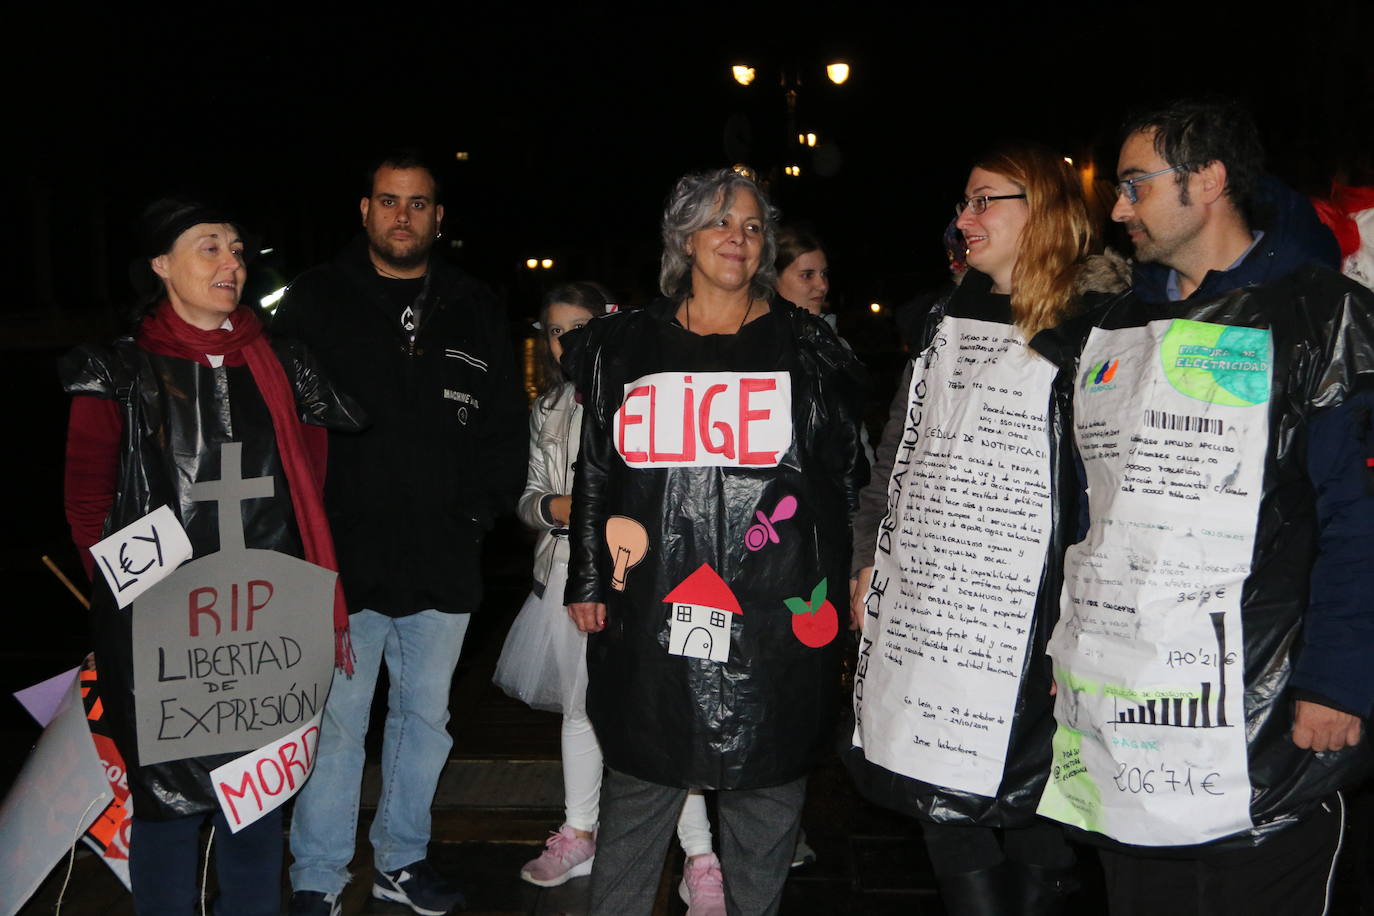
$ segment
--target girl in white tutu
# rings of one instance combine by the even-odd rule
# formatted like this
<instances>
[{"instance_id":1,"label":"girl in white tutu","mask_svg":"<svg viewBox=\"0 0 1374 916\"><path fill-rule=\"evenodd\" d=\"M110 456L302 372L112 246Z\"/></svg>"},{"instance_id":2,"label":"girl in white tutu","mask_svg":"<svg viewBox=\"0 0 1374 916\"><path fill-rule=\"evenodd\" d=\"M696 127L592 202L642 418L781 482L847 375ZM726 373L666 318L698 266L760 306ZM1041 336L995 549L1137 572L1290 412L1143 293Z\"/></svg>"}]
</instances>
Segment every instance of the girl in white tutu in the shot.
<instances>
[{"instance_id":1,"label":"girl in white tutu","mask_svg":"<svg viewBox=\"0 0 1374 916\"><path fill-rule=\"evenodd\" d=\"M600 748L585 710L587 671L585 660L586 636L568 619L563 600L568 558L567 525L570 517L573 474L580 438L582 408L558 365L562 355L561 335L612 309L604 293L589 283L570 283L552 289L544 298L539 321L540 395L531 411L529 468L526 487L518 507L519 518L540 533L535 549L533 590L513 624L496 667L494 682L507 694L535 708L563 713L561 742L565 788L565 823L550 838L542 855L523 866L520 877L533 884L550 888L589 874L593 863L603 761ZM690 794L678 824L679 839L688 858L712 855L711 832L702 795ZM692 910L709 914L710 889L702 888Z\"/></svg>"}]
</instances>

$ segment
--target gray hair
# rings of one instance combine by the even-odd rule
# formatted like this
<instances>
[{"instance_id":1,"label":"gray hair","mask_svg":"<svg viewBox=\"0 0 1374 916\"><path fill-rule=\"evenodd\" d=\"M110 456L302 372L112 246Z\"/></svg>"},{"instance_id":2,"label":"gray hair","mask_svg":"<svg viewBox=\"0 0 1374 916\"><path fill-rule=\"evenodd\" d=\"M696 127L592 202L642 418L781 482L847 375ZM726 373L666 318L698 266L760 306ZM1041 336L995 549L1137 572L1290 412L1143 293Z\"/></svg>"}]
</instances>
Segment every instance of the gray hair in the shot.
<instances>
[{"instance_id":1,"label":"gray hair","mask_svg":"<svg viewBox=\"0 0 1374 916\"><path fill-rule=\"evenodd\" d=\"M779 213L753 179L733 168L724 168L715 171L689 174L679 180L669 198L663 215L661 231L663 246L660 274L660 291L667 297L680 300L690 293L692 258L687 252L687 244L691 235L715 222L729 209L736 194L744 190L754 195L760 206L764 229L762 249L757 270L750 282L750 294L757 298L769 298L776 282L774 262L776 247L776 226Z\"/></svg>"}]
</instances>

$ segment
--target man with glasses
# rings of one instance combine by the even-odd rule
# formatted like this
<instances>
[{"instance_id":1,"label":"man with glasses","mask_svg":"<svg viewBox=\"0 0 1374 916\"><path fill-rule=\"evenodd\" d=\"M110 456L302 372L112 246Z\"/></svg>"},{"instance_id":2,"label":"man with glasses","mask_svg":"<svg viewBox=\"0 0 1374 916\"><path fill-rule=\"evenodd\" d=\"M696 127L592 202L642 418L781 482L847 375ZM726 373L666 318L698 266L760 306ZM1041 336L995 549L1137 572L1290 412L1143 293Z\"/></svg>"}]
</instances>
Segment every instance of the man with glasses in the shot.
<instances>
[{"instance_id":1,"label":"man with glasses","mask_svg":"<svg viewBox=\"0 0 1374 916\"><path fill-rule=\"evenodd\" d=\"M1215 295L1235 288L1276 281L1306 262L1339 268L1339 248L1306 199L1262 172L1263 152L1253 121L1245 110L1227 104L1184 101L1134 119L1128 125L1118 164L1118 196L1111 218L1123 224L1135 249L1134 283L1137 295L1150 302Z\"/></svg>"},{"instance_id":2,"label":"man with glasses","mask_svg":"<svg viewBox=\"0 0 1374 916\"><path fill-rule=\"evenodd\" d=\"M1088 832L1101 846L1112 914L1323 913L1346 815L1340 790L1366 772L1371 742L1362 734L1374 703L1374 565L1367 557L1374 522L1374 296L1315 262L1333 263L1309 204L1261 177L1262 148L1247 113L1224 103L1180 102L1129 121L1118 163L1115 220L1124 224L1136 252L1135 293L1095 315L1090 336L1035 344L1053 360L1076 363L1075 435L1089 492L1090 530L1066 556L1063 613L1050 644L1058 690L1054 767L1039 812Z\"/></svg>"}]
</instances>

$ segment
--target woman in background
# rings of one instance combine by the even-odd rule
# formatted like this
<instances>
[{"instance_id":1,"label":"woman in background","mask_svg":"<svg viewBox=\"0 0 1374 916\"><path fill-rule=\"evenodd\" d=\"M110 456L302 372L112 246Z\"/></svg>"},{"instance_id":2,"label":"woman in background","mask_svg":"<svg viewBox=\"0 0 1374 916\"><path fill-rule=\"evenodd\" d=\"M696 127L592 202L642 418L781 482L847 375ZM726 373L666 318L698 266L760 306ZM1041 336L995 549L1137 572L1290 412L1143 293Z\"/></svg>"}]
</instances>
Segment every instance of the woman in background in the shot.
<instances>
[{"instance_id":1,"label":"woman in background","mask_svg":"<svg viewBox=\"0 0 1374 916\"><path fill-rule=\"evenodd\" d=\"M820 242L812 232L799 226L785 225L779 229L777 239L777 252L774 263L777 277L776 289L779 296L819 317L826 315L827 298L830 286L830 270L828 260Z\"/></svg>"}]
</instances>

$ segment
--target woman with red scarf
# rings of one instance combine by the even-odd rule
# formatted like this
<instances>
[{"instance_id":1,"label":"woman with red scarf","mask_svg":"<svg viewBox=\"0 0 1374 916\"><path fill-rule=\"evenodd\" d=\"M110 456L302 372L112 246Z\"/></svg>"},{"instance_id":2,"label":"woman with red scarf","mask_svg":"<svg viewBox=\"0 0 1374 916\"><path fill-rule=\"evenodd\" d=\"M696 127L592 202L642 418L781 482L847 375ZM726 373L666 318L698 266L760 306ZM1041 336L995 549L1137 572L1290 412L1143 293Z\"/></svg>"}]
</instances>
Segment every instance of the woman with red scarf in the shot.
<instances>
[{"instance_id":1,"label":"woman with red scarf","mask_svg":"<svg viewBox=\"0 0 1374 916\"><path fill-rule=\"evenodd\" d=\"M362 424L355 404L333 390L301 347L269 341L256 314L238 304L246 277L244 243L233 221L198 204L164 199L146 210L134 280L147 288L152 305L132 335L104 346L80 347L62 359L62 381L72 400L67 449L65 504L74 539L90 574L94 565L86 548L161 506L170 506L185 529L197 557L219 550L217 505L191 499L194 483L219 479L221 445L240 444L243 477L272 477L274 495L241 503L246 546L289 554L327 568L335 568L333 547L321 502L326 440L324 427L357 430ZM130 608L119 609L106 582L94 576L93 630L102 699L117 747L125 760L133 806L129 869L138 916L190 916L195 910L199 830L211 819L220 893L216 912L244 916L280 913L281 808L233 834L219 810L208 774L236 753L140 765L135 731ZM336 660L348 669L347 617L340 592L335 595Z\"/></svg>"}]
</instances>

